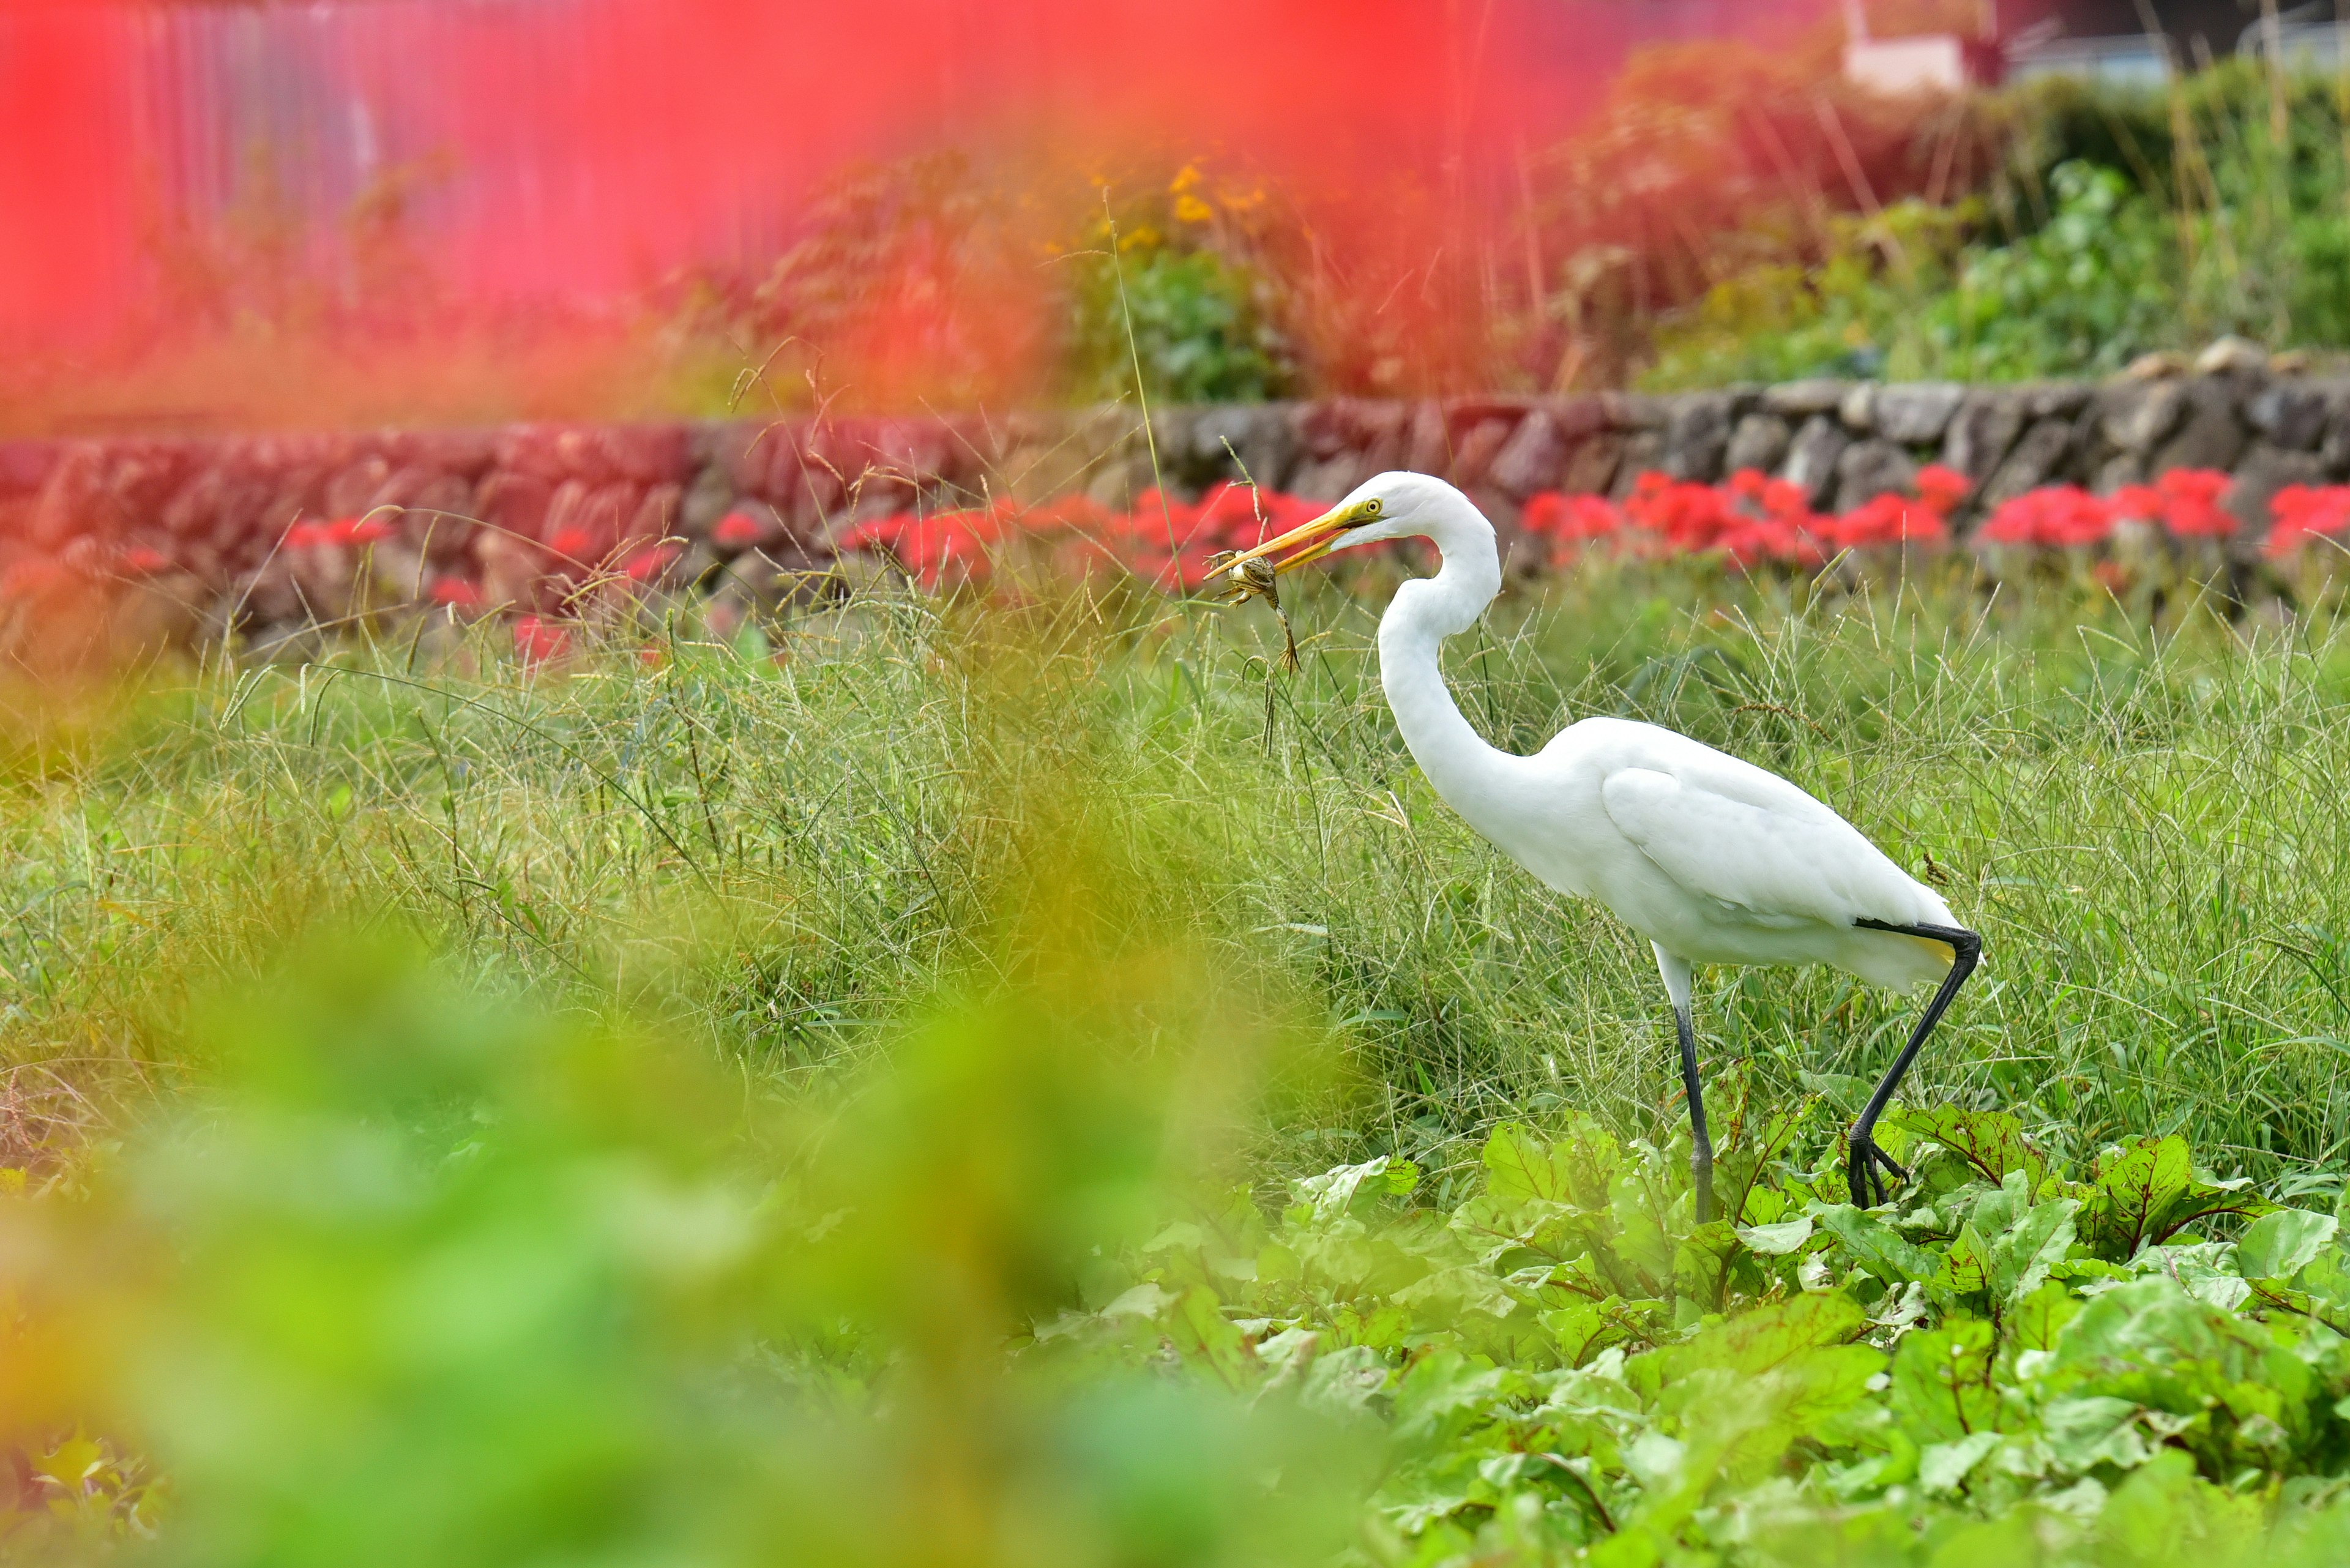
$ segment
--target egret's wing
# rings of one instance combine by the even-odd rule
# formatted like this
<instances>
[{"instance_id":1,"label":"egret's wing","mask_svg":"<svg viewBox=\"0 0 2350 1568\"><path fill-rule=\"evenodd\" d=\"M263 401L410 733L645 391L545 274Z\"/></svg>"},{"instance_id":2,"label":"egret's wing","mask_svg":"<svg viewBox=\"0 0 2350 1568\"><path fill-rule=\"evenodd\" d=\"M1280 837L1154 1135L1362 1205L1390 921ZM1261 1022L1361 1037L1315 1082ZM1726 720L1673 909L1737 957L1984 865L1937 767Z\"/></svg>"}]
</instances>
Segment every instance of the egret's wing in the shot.
<instances>
[{"instance_id":1,"label":"egret's wing","mask_svg":"<svg viewBox=\"0 0 2350 1568\"><path fill-rule=\"evenodd\" d=\"M1620 833L1676 885L1757 923L1782 926L1814 922L1844 926L1861 917L1905 923L1935 917L1918 896L1930 896L1835 813L1783 780L1741 765L1720 781L1644 767L1623 767L1610 773L1600 786L1604 809ZM1758 774L1777 788L1763 787L1747 774Z\"/></svg>"}]
</instances>

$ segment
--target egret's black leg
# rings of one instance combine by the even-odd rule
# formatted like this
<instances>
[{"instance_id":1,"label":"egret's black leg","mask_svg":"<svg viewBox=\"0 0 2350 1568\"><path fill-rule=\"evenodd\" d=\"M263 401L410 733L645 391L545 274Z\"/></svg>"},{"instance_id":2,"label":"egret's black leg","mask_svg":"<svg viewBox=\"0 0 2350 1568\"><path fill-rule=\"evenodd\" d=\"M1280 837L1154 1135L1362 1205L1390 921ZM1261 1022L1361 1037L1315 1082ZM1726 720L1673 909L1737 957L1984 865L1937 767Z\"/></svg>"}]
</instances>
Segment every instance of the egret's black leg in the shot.
<instances>
[{"instance_id":1,"label":"egret's black leg","mask_svg":"<svg viewBox=\"0 0 2350 1568\"><path fill-rule=\"evenodd\" d=\"M1692 1171L1695 1192L1695 1219L1700 1226L1711 1220L1713 1206L1712 1172L1713 1158L1703 1104L1691 1010L1688 1004L1676 1004L1674 1011L1679 1043L1682 1073L1693 1131Z\"/></svg>"},{"instance_id":2,"label":"egret's black leg","mask_svg":"<svg viewBox=\"0 0 2350 1568\"><path fill-rule=\"evenodd\" d=\"M1948 944L1954 950L1951 967L1901 1052L1877 1087L1849 1134L1849 1183L1855 1203L1868 1208L1887 1200L1882 1170L1888 1169L1906 1181L1908 1174L1875 1146L1872 1131L1918 1051L1981 958L1981 940L1978 933L1960 928L1923 925L1900 925L1863 919L1853 922L1858 927L1911 936Z\"/></svg>"}]
</instances>

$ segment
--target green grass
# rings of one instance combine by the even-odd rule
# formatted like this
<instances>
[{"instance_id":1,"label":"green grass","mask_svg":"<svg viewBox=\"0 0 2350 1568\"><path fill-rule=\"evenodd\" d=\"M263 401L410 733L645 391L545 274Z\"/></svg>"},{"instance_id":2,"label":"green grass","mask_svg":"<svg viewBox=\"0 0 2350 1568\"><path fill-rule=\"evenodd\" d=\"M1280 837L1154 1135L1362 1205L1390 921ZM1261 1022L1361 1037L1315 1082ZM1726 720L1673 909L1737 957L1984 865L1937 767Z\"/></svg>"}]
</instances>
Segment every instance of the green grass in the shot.
<instances>
[{"instance_id":1,"label":"green grass","mask_svg":"<svg viewBox=\"0 0 2350 1568\"><path fill-rule=\"evenodd\" d=\"M658 669L626 638L570 665L531 672L479 641L431 658L358 645L327 663L161 679L130 700L24 725L0 815L2 1054L27 1106L70 1119L110 1115L125 1085L179 1083L191 1066L175 1021L192 993L266 967L291 936L335 921L412 932L490 993L658 1023L772 1083L821 1079L945 981L1005 966L1002 926L1033 876L1039 834L1077 835L1099 855L1107 926L1164 919L1337 1034L1359 1069L1353 1090L1321 1111L1352 1147L1447 1161L1497 1116L1574 1107L1630 1132L1666 1132L1680 1116L1662 995L1644 944L1599 909L1552 894L1467 832L1419 778L1384 712L1369 644L1378 583L1365 597L1313 588L1293 612L1311 635L1301 673L1270 671L1256 619L1116 597L988 607L875 594L741 647L665 634ZM2350 658L2330 628L2237 628L2192 613L2158 637L2107 607L1983 602L1949 584L1836 595L1596 566L1584 577L1519 589L1449 659L1462 707L1492 739L1523 751L1591 712L1649 717L1787 774L1846 815L1986 934L1988 961L1910 1081L1913 1100L2009 1109L2066 1159L2126 1132L2184 1132L2211 1162L2268 1178L2343 1160L2350 846L2339 781L2350 776ZM1705 973L1697 1014L1709 1061L1744 1058L1773 1094L1794 1095L1806 1074L1874 1076L1917 1005L1818 971Z\"/></svg>"},{"instance_id":2,"label":"green grass","mask_svg":"<svg viewBox=\"0 0 2350 1568\"><path fill-rule=\"evenodd\" d=\"M1305 664L1285 675L1265 618L1110 591L923 600L886 587L723 647L678 629L612 628L575 661L531 670L476 635L352 643L324 664L185 671L18 711L1 807L0 1469L0 1564L124 1561L245 1568L594 1561L954 1565L1971 1564L2326 1562L2350 1522L2350 1254L2341 1241L2345 654L2333 630L2168 610L2159 634L2052 579L2013 600L1957 582L1746 583L1628 565L1519 586L1451 661L1465 710L1519 749L1591 711L1654 717L1791 774L1946 888L1990 954L1886 1128L1916 1179L1869 1214L1845 1202L1839 1128L1918 1005L1815 973L1709 974L1700 999L1729 1220L1695 1226L1662 998L1644 946L1596 910L1553 897L1470 836L1421 784L1386 718L1367 644L1393 566L1295 597Z\"/></svg>"}]
</instances>

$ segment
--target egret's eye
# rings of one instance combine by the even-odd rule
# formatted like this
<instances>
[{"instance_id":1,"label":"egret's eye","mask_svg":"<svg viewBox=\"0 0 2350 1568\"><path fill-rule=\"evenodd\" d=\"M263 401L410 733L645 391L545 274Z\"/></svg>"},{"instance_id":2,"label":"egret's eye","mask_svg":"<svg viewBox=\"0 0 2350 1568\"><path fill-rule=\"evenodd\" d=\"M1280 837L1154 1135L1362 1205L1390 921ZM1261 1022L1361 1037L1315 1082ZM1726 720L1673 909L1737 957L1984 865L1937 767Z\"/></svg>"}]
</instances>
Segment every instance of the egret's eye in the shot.
<instances>
[{"instance_id":1,"label":"egret's eye","mask_svg":"<svg viewBox=\"0 0 2350 1568\"><path fill-rule=\"evenodd\" d=\"M1360 517L1366 521L1378 516L1383 509L1383 503L1379 498L1374 497L1363 503L1359 509Z\"/></svg>"}]
</instances>

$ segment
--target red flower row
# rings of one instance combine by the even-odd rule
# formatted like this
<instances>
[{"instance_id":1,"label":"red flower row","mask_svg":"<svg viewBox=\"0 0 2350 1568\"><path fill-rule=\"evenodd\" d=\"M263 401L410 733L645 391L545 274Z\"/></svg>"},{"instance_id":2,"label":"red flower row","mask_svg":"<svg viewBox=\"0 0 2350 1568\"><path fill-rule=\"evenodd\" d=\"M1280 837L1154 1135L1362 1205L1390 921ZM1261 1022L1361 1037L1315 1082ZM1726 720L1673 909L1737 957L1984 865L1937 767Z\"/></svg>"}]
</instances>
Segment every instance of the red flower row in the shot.
<instances>
[{"instance_id":1,"label":"red flower row","mask_svg":"<svg viewBox=\"0 0 2350 1568\"><path fill-rule=\"evenodd\" d=\"M1326 504L1224 481L1191 504L1158 489L1147 490L1129 512L1114 512L1080 494L1031 506L1002 500L988 507L920 514L903 513L856 524L839 540L842 550L884 550L928 587L951 578L976 579L989 576L998 550L1014 543L1045 548L1079 570L1115 563L1168 591L1190 590L1205 583L1217 554L1246 548L1301 524L1326 510Z\"/></svg>"},{"instance_id":2,"label":"red flower row","mask_svg":"<svg viewBox=\"0 0 2350 1568\"><path fill-rule=\"evenodd\" d=\"M1917 473L1914 496L1887 493L1838 516L1816 514L1804 487L1747 468L1718 486L1676 480L1654 471L1638 474L1631 494L1619 504L1594 495L1541 494L1529 501L1522 519L1528 531L1553 540L1555 555L1605 539L1644 556L1717 555L1741 566L1771 560L1817 566L1843 549L1947 543L1949 516L1970 488L1962 474L1930 464Z\"/></svg>"},{"instance_id":3,"label":"red flower row","mask_svg":"<svg viewBox=\"0 0 2350 1568\"><path fill-rule=\"evenodd\" d=\"M1710 556L1743 567L1771 561L1814 568L1842 551L1947 544L1950 517L1971 489L1964 476L1937 464L1918 471L1909 494L1889 493L1836 516L1814 512L1803 487L1747 469L1713 486L1644 472L1621 503L1589 494L1539 493L1523 507L1523 524L1560 562L1597 545L1643 557ZM1219 552L1244 549L1311 519L1325 504L1224 482L1192 504L1154 489L1120 513L1077 494L1027 507L1006 500L981 508L889 515L853 525L839 539L843 551L885 551L927 587L988 577L1005 546L1040 547L1058 564L1082 573L1107 566L1129 571L1169 593L1199 587ZM2179 538L2232 536L2239 523L2224 505L2234 481L2220 471L2185 469L2098 497L2075 485L2043 486L2000 504L1978 535L1991 544L2028 548L2085 549L2107 543L2123 524L2154 527ZM2317 537L2350 541L2350 486L2288 484L2270 497L2269 556L2289 559ZM374 516L294 524L281 541L286 551L365 546L392 536L390 519ZM82 569L145 577L171 571L171 558L150 545L107 550ZM669 542L615 553L609 569L640 584L655 582L678 556L678 545ZM464 612L485 608L484 587L465 576L440 576L429 587L432 603ZM773 525L738 511L717 523L711 539L724 551L761 543ZM567 529L546 542L559 571L586 569L596 545L584 530ZM22 597L35 591L34 562L0 580L0 597ZM552 624L525 619L517 634L544 656Z\"/></svg>"}]
</instances>

